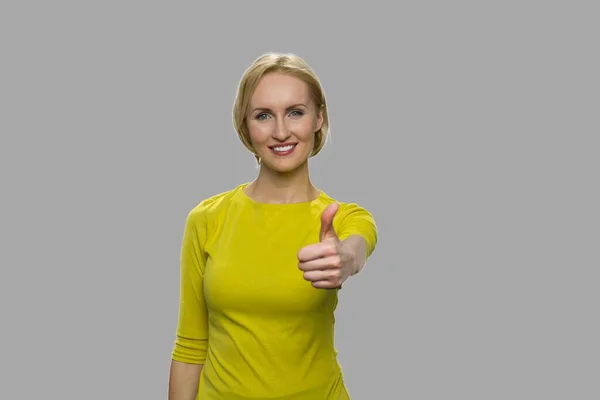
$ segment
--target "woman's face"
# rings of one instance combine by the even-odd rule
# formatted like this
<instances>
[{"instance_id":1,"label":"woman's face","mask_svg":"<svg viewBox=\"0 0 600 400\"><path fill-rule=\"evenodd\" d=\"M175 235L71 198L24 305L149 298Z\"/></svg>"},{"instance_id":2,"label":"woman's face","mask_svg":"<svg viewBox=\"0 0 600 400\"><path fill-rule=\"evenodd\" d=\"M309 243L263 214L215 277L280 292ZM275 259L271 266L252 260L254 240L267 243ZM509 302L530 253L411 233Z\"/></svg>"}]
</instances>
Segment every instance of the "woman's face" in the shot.
<instances>
[{"instance_id":1,"label":"woman's face","mask_svg":"<svg viewBox=\"0 0 600 400\"><path fill-rule=\"evenodd\" d=\"M269 73L262 77L254 92L250 102L250 109L247 122L251 142L256 152L261 159L261 165L277 172L290 172L302 166L308 159L313 149L315 132L319 130L323 122L323 116L321 111L316 109L311 99L308 86L298 78L280 73Z\"/></svg>"}]
</instances>

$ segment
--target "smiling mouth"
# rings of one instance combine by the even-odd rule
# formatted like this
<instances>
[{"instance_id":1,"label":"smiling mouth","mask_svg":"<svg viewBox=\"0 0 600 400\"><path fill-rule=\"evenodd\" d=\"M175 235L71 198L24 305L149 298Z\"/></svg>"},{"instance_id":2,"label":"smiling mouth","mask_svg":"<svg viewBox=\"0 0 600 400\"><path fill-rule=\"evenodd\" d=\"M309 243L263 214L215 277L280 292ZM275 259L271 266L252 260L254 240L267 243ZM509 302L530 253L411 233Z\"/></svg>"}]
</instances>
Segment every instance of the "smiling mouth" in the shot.
<instances>
[{"instance_id":1,"label":"smiling mouth","mask_svg":"<svg viewBox=\"0 0 600 400\"><path fill-rule=\"evenodd\" d=\"M280 155L287 155L291 154L297 145L298 144L286 144L288 145L284 145L270 146L270 148L275 154Z\"/></svg>"}]
</instances>

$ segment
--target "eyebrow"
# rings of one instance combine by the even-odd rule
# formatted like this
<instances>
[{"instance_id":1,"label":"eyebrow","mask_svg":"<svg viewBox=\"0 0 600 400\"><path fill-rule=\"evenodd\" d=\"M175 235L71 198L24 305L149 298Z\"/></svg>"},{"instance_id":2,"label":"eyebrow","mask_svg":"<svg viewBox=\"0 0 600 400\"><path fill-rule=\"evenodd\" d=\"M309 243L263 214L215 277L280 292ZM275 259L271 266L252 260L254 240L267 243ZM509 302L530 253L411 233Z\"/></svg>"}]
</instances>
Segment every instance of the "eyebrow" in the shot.
<instances>
[{"instance_id":1,"label":"eyebrow","mask_svg":"<svg viewBox=\"0 0 600 400\"><path fill-rule=\"evenodd\" d=\"M289 110L294 108L301 107L308 108L305 104L301 103L297 103L286 108L286 110ZM252 110L252 114L253 113L257 111L271 111L271 109L264 107L257 107Z\"/></svg>"}]
</instances>

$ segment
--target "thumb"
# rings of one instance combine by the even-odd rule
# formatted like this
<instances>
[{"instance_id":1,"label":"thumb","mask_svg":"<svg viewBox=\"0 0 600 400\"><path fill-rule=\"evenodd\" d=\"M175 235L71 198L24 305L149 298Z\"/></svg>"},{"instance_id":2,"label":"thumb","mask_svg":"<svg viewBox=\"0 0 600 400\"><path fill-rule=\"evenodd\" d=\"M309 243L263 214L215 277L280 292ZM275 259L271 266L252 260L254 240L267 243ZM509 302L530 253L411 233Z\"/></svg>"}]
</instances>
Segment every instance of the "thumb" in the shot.
<instances>
[{"instance_id":1,"label":"thumb","mask_svg":"<svg viewBox=\"0 0 600 400\"><path fill-rule=\"evenodd\" d=\"M326 207L321 216L321 222L320 241L330 238L337 238L333 225L333 221L336 214L339 208L339 204L333 203Z\"/></svg>"}]
</instances>

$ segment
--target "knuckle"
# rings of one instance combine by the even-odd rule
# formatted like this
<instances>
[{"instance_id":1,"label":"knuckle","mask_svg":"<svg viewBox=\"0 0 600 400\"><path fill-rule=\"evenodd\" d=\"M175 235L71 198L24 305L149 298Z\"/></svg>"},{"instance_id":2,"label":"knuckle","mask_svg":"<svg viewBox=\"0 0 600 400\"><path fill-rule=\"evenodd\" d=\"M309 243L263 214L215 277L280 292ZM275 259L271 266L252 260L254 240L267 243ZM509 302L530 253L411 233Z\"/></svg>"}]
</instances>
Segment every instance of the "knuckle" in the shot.
<instances>
[{"instance_id":1,"label":"knuckle","mask_svg":"<svg viewBox=\"0 0 600 400\"><path fill-rule=\"evenodd\" d=\"M333 258L332 263L334 267L339 269L340 268L342 267L342 261L340 256L339 255L335 255Z\"/></svg>"},{"instance_id":2,"label":"knuckle","mask_svg":"<svg viewBox=\"0 0 600 400\"><path fill-rule=\"evenodd\" d=\"M336 254L337 254L337 247L335 243L329 243L327 249L331 255Z\"/></svg>"}]
</instances>

